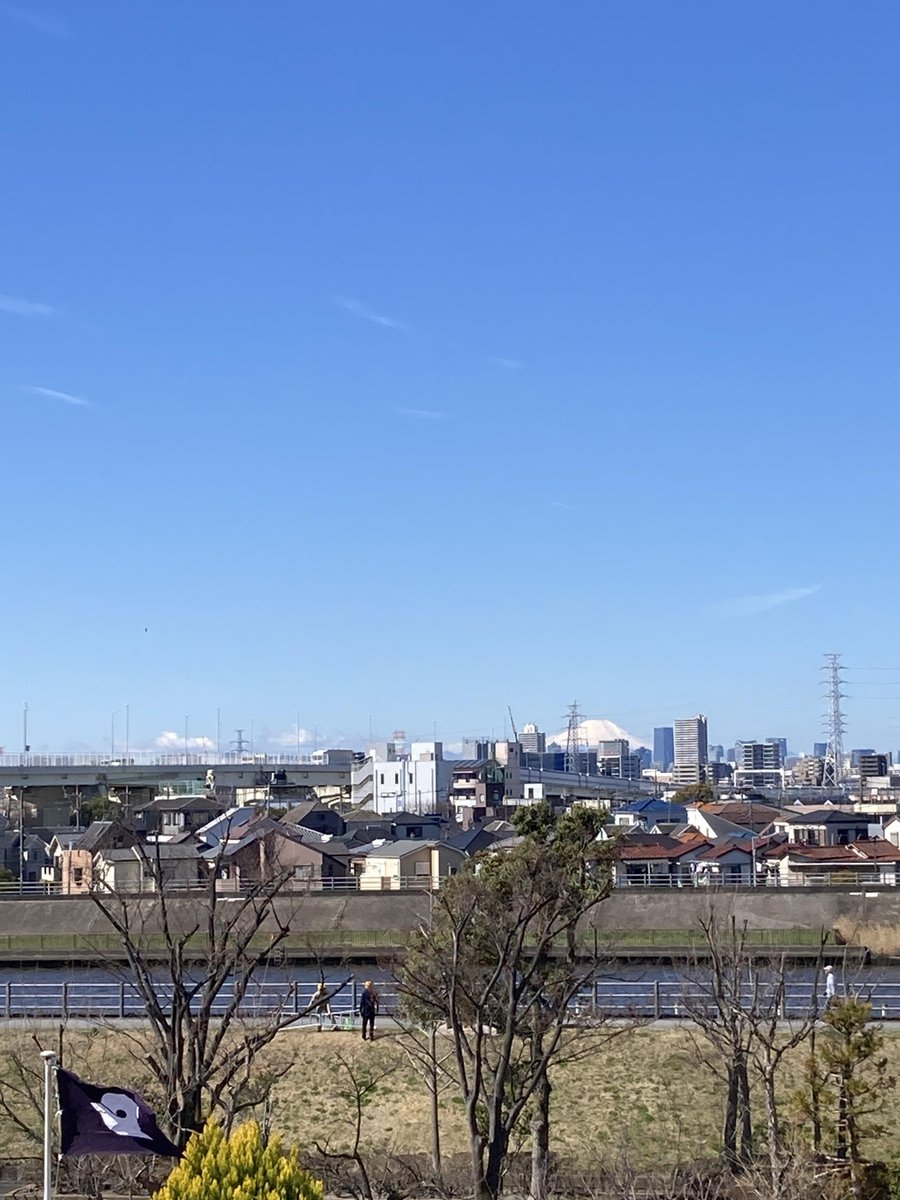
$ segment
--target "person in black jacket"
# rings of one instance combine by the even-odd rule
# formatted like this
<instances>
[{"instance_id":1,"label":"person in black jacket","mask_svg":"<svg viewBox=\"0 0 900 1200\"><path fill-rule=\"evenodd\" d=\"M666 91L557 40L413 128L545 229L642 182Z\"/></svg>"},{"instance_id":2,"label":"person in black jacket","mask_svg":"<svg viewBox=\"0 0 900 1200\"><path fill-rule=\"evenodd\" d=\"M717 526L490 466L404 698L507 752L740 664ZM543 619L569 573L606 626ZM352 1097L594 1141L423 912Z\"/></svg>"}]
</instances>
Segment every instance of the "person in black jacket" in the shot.
<instances>
[{"instance_id":1,"label":"person in black jacket","mask_svg":"<svg viewBox=\"0 0 900 1200\"><path fill-rule=\"evenodd\" d=\"M374 1027L375 1017L379 1008L379 1000L377 992L372 981L365 981L364 987L360 997L359 1008L362 1024L362 1039L366 1040L368 1029L369 1040L374 1040Z\"/></svg>"}]
</instances>

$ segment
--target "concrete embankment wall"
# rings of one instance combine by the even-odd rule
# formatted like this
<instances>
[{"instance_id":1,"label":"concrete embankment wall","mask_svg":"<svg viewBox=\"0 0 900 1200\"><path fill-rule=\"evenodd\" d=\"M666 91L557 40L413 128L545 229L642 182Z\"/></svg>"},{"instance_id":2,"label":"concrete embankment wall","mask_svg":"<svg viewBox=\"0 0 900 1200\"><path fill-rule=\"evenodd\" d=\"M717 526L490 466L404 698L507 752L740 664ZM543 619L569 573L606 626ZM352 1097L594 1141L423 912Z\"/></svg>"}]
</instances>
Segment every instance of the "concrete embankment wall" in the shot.
<instances>
[{"instance_id":1,"label":"concrete embankment wall","mask_svg":"<svg viewBox=\"0 0 900 1200\"><path fill-rule=\"evenodd\" d=\"M431 898L427 893L398 892L373 895L354 893L343 895L308 895L279 898L273 904L279 920L289 924L293 934L324 933L330 930L359 931L410 930L429 920ZM60 897L50 899L0 900L0 935L41 936L110 934L114 929L100 908L90 897ZM189 929L206 918L199 898L169 898L167 907L170 921L176 928ZM133 929L141 925L148 930L160 928L158 901L148 898L127 900ZM241 903L238 898L223 898L220 902L223 917L227 917L230 904ZM275 928L275 916L270 916L262 927L266 931ZM114 912L118 903L112 899L106 902Z\"/></svg>"},{"instance_id":2,"label":"concrete embankment wall","mask_svg":"<svg viewBox=\"0 0 900 1200\"><path fill-rule=\"evenodd\" d=\"M713 908L720 914L733 914L738 921L755 930L800 929L816 930L865 924L896 926L900 942L900 891L890 888L874 891L827 888L770 889L764 888L734 891L697 889L616 890L596 911L595 923L598 928L614 930L691 929Z\"/></svg>"},{"instance_id":3,"label":"concrete embankment wall","mask_svg":"<svg viewBox=\"0 0 900 1200\"><path fill-rule=\"evenodd\" d=\"M599 930L689 930L713 908L721 915L731 914L755 930L853 928L867 925L886 930L896 929L900 945L900 890L886 889L876 892L808 888L743 890L733 892L696 889L624 890L614 892L596 911L594 923ZM425 893L401 892L372 894L318 895L279 898L275 903L279 919L289 923L294 940L305 931L318 934L317 945L328 930L345 932L411 930L428 921L432 899ZM62 897L50 899L0 900L0 935L78 935L109 934L112 928L97 905L88 897ZM203 918L195 899L171 899L168 906L175 923L187 929ZM147 929L158 927L158 902L150 899L128 902L131 909L139 905Z\"/></svg>"}]
</instances>

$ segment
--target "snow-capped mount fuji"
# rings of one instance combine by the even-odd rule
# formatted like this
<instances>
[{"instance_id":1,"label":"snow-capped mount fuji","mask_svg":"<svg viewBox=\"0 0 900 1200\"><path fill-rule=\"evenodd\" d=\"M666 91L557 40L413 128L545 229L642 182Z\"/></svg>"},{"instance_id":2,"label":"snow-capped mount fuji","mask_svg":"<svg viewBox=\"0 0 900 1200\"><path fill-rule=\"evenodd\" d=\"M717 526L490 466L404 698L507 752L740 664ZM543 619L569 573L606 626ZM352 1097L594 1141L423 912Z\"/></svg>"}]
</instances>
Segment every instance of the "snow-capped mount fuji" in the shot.
<instances>
[{"instance_id":1,"label":"snow-capped mount fuji","mask_svg":"<svg viewBox=\"0 0 900 1200\"><path fill-rule=\"evenodd\" d=\"M653 745L647 738L634 735L612 721L604 719L584 719L579 726L581 743L589 748L594 748L601 742L626 738L632 751L638 747ZM547 744L554 742L563 748L566 747L568 734L565 728L561 733L547 734Z\"/></svg>"}]
</instances>

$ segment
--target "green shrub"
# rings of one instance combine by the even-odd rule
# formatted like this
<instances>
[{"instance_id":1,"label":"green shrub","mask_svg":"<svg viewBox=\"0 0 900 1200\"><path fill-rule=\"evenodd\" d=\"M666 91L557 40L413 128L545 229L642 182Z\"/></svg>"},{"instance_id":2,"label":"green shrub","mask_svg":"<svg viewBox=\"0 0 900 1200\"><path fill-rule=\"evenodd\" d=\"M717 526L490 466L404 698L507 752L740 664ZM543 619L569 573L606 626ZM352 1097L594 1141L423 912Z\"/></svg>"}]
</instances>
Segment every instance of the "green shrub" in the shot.
<instances>
[{"instance_id":1,"label":"green shrub","mask_svg":"<svg viewBox=\"0 0 900 1200\"><path fill-rule=\"evenodd\" d=\"M201 1133L192 1136L178 1165L174 1168L162 1189L156 1193L155 1200L324 1200L323 1184L300 1167L294 1149L286 1155L277 1137L265 1143L256 1122L245 1123L227 1139L218 1123L211 1119Z\"/></svg>"}]
</instances>

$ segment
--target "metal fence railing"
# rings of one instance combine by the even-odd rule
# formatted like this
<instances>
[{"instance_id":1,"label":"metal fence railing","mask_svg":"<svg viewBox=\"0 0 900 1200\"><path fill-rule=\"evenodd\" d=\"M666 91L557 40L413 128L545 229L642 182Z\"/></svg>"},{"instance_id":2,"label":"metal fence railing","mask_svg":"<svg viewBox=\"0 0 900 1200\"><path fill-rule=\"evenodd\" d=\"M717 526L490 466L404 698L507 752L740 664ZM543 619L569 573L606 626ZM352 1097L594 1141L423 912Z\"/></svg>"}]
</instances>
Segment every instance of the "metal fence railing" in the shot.
<instances>
[{"instance_id":1,"label":"metal fence railing","mask_svg":"<svg viewBox=\"0 0 900 1200\"><path fill-rule=\"evenodd\" d=\"M301 876L273 883L272 888L279 895L362 892L367 893L394 892L430 892L438 890L449 875L370 876L353 874L333 877ZM46 898L52 896L86 896L89 890L82 888L73 892L64 892L62 883L56 880L30 881L0 881L0 899ZM201 879L168 879L163 876L162 885L166 892L174 895L208 890L209 881ZM151 877L142 880L128 879L118 882L114 893L125 895L150 895L159 890L155 880ZM223 895L241 895L260 888L257 881L217 880L216 891ZM155 865L151 848L145 856L152 872ZM109 895L114 889L97 886L100 895Z\"/></svg>"},{"instance_id":2,"label":"metal fence railing","mask_svg":"<svg viewBox=\"0 0 900 1200\"><path fill-rule=\"evenodd\" d=\"M0 1019L84 1019L95 1020L142 1019L147 1010L136 987L128 981L39 983L10 980L0 984ZM691 1019L692 1013L711 1005L701 983L676 979L629 981L598 979L581 990L571 1007L573 1024L593 1024L608 1019ZM311 982L270 982L263 980L252 982L239 1008L240 1019L294 1018L301 1024L319 1023L311 1008L315 984ZM786 1020L825 1010L826 1000L823 981L788 981L779 1014ZM871 1003L873 1020L900 1020L900 983L877 982L853 988L853 994ZM345 983L332 984L331 1015L324 1018L327 1025L347 1026L356 1020L361 983L353 977ZM398 1014L398 995L394 984L379 985L382 1015L388 1019ZM221 1017L232 1002L232 993L226 986L213 1005L213 1015ZM164 1008L171 1005L171 986L159 983L156 993ZM748 982L746 1002L751 1002L751 986Z\"/></svg>"}]
</instances>

